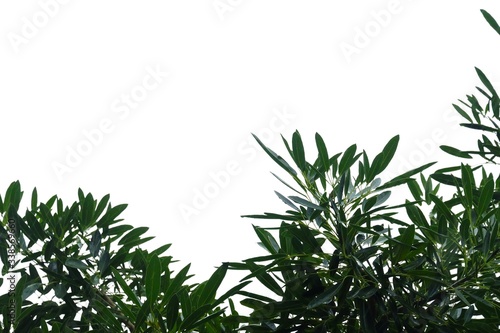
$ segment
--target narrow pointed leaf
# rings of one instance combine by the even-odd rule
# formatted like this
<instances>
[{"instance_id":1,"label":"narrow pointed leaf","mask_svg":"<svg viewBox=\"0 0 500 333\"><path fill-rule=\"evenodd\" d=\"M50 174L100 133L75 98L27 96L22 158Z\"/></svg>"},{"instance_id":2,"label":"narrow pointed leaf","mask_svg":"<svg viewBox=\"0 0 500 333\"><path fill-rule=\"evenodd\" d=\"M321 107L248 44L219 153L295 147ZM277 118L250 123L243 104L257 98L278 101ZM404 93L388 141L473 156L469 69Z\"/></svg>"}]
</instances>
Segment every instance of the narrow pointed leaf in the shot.
<instances>
[{"instance_id":1,"label":"narrow pointed leaf","mask_svg":"<svg viewBox=\"0 0 500 333\"><path fill-rule=\"evenodd\" d=\"M256 135L252 134L255 139L264 151L280 166L286 171L292 175L296 177L297 173L282 157L278 155L273 151L264 145L261 141Z\"/></svg>"},{"instance_id":2,"label":"narrow pointed leaf","mask_svg":"<svg viewBox=\"0 0 500 333\"><path fill-rule=\"evenodd\" d=\"M216 293L226 274L228 266L227 263L223 263L212 275L206 283L200 296L199 305L203 305L211 303L215 300Z\"/></svg>"},{"instance_id":3,"label":"narrow pointed leaf","mask_svg":"<svg viewBox=\"0 0 500 333\"><path fill-rule=\"evenodd\" d=\"M461 158L465 158L469 159L473 157L469 155L469 154L453 147L445 145L441 145L440 148L445 152L451 155L456 156Z\"/></svg>"},{"instance_id":4,"label":"narrow pointed leaf","mask_svg":"<svg viewBox=\"0 0 500 333\"><path fill-rule=\"evenodd\" d=\"M320 210L324 210L326 209L316 204L310 202L302 198L295 196L290 196L289 198L293 201L297 203L306 207L315 209Z\"/></svg>"},{"instance_id":5,"label":"narrow pointed leaf","mask_svg":"<svg viewBox=\"0 0 500 333\"><path fill-rule=\"evenodd\" d=\"M298 131L295 131L292 137L292 144L293 154L294 160L301 171L305 171L306 169L306 164L304 147L302 141L301 137Z\"/></svg>"},{"instance_id":6,"label":"narrow pointed leaf","mask_svg":"<svg viewBox=\"0 0 500 333\"><path fill-rule=\"evenodd\" d=\"M354 165L355 159L354 157L356 152L357 147L356 144L353 144L344 152L341 158L339 165L338 174L340 175L344 173L353 163Z\"/></svg>"},{"instance_id":7,"label":"narrow pointed leaf","mask_svg":"<svg viewBox=\"0 0 500 333\"><path fill-rule=\"evenodd\" d=\"M485 10L481 9L481 12L486 20L493 29L499 34L500 34L500 27L499 25L493 17Z\"/></svg>"},{"instance_id":8,"label":"narrow pointed leaf","mask_svg":"<svg viewBox=\"0 0 500 333\"><path fill-rule=\"evenodd\" d=\"M275 191L276 195L286 204L293 209L297 211L299 211L299 208L292 203L289 199L279 193L280 192Z\"/></svg>"},{"instance_id":9,"label":"narrow pointed leaf","mask_svg":"<svg viewBox=\"0 0 500 333\"><path fill-rule=\"evenodd\" d=\"M150 304L152 305L156 304L157 299L160 292L161 280L161 263L157 255L153 255L147 264L145 280L146 288L146 295L148 299Z\"/></svg>"},{"instance_id":10,"label":"narrow pointed leaf","mask_svg":"<svg viewBox=\"0 0 500 333\"><path fill-rule=\"evenodd\" d=\"M316 144L318 151L318 156L325 172L328 171L330 166L327 148L325 144L323 139L319 133L316 133L315 136Z\"/></svg>"}]
</instances>

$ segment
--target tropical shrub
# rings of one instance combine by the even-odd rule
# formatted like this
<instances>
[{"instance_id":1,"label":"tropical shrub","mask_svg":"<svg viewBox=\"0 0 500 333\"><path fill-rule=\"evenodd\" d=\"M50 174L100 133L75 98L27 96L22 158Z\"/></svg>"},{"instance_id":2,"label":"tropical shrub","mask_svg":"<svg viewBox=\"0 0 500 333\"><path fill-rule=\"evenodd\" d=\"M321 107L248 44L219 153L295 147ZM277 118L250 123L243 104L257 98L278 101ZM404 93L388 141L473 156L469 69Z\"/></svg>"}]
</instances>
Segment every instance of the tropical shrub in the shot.
<instances>
[{"instance_id":1,"label":"tropical shrub","mask_svg":"<svg viewBox=\"0 0 500 333\"><path fill-rule=\"evenodd\" d=\"M40 203L36 188L32 192L29 208L21 212L22 189L19 182L13 182L0 199L0 255L2 275L0 281L9 290L0 297L0 328L5 332L235 332L500 332L500 173L497 166L500 153L500 99L491 82L481 70L475 68L483 87L477 87L480 96L470 95L452 106L465 121L461 126L480 134L476 151L441 145L443 151L469 162L430 171L435 163L428 163L386 181L381 178L396 152L400 136L395 135L373 159L354 143L344 151L331 155L319 133L315 135L316 150L314 160L307 159L301 135L296 131L289 142L283 137L283 142L292 162L288 162L255 137L260 146L294 183L274 175L291 195L276 194L288 207L287 211L244 216L279 222L266 227L254 226L256 234L267 254L232 263L224 263L203 283L190 283L189 264L175 272L171 269L173 258L165 254L170 243L149 252L142 247L153 237L146 235L148 228L128 225L118 218L127 205L111 206L109 194L98 200L78 189L78 200L67 207L56 195ZM246 275L239 284L221 294L219 288L228 270L244 271ZM254 280L270 291L262 295L246 286ZM489 13L481 11L487 22L500 35L500 27ZM241 304L250 310L248 316L236 308L233 298L242 297ZM408 188L410 199L402 199L400 189ZM397 198L390 197L398 189Z\"/></svg>"},{"instance_id":2,"label":"tropical shrub","mask_svg":"<svg viewBox=\"0 0 500 333\"><path fill-rule=\"evenodd\" d=\"M354 144L342 152L331 155L319 133L315 137L317 151L314 160L308 160L299 132L294 133L290 142L282 138L294 166L255 138L264 151L282 168L293 183L274 175L292 195L275 194L290 208L285 212L248 215L244 217L281 221L268 227L254 227L261 244L269 254L229 264L231 269L248 271L248 275L241 281L257 280L270 291L267 295L241 291L244 298L241 303L252 311L249 316L234 316L248 332L500 332L500 204L500 175L496 161L500 156L499 97L491 83L480 69L475 69L484 88L477 87L484 102L472 94L453 107L467 121L460 126L481 132L477 152L441 145L442 150L459 158L471 160L474 155L485 160L475 165L464 164L438 169L428 177L421 173L435 163L429 163L384 182L378 177L393 159L400 136L393 137L378 155L371 159ZM386 204L392 188L407 185L413 198L390 205ZM485 11L481 11L489 24L500 34L498 23ZM455 191L451 196L443 197L440 185L449 186ZM488 174L485 167L489 167L494 170Z\"/></svg>"},{"instance_id":3,"label":"tropical shrub","mask_svg":"<svg viewBox=\"0 0 500 333\"><path fill-rule=\"evenodd\" d=\"M3 332L9 332L12 327L17 332L189 332L196 330L200 332L220 332L226 329L219 322L224 311L219 305L247 283L236 286L220 297L215 296L227 270L227 265L221 265L208 280L198 284L190 284L189 263L177 272L171 270L172 257L162 254L169 248L170 243L150 252L139 247L154 237L145 236L148 228L124 224L119 217L127 205L112 206L109 202L109 194L97 201L90 193L85 195L82 189L78 191L78 201L66 207L60 198L54 196L44 203L38 202L36 187L32 192L30 208L21 216L18 212L23 194L19 182L13 182L0 200L0 213L2 217L0 251L3 277L0 282L7 282L10 286L9 291L0 297Z\"/></svg>"}]
</instances>

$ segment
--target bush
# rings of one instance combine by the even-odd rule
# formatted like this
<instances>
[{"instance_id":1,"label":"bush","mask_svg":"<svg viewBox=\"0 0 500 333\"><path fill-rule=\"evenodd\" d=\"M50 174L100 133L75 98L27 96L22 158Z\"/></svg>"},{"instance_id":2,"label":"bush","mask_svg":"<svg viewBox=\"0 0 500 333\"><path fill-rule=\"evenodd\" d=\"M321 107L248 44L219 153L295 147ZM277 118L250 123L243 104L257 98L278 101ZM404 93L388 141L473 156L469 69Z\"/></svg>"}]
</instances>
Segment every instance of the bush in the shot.
<instances>
[{"instance_id":1,"label":"bush","mask_svg":"<svg viewBox=\"0 0 500 333\"><path fill-rule=\"evenodd\" d=\"M447 153L472 162L438 169L428 176L422 174L436 163L428 163L385 182L378 177L389 165L397 149L400 136L395 135L373 159L353 144L344 151L331 156L321 135L316 134L316 158L308 161L300 133L294 133L290 142L283 140L294 166L255 138L262 148L293 180L293 186L276 176L292 195L275 194L290 208L283 213L267 213L245 217L280 221L279 226L253 227L267 255L221 265L206 282L190 284L189 263L177 272L170 270L173 258L164 254L170 243L150 252L140 247L153 237L146 236L148 228L125 225L119 217L127 205L111 206L109 194L98 200L79 189L77 202L67 207L57 195L44 202L39 202L36 189L32 192L29 208L20 216L20 206L23 193L19 182L13 182L0 200L0 255L3 277L0 281L7 284L9 291L0 296L1 326L4 332L130 332L361 332L500 332L500 235L498 222L500 218L500 175L497 162L500 155L500 102L498 94L484 73L475 68L483 87L478 89L481 98L471 95L453 107L465 120L462 126L481 135L477 142L477 151L447 146L440 147ZM220 295L219 288L228 270L239 270L248 273L242 282ZM393 188L408 187L412 199L388 205ZM263 296L245 288L251 281L258 281L270 291ZM231 296L243 296L242 305L250 309L250 315L239 315ZM487 11L481 11L487 21L500 35L500 27ZM441 186L452 188L452 195L444 195Z\"/></svg>"}]
</instances>

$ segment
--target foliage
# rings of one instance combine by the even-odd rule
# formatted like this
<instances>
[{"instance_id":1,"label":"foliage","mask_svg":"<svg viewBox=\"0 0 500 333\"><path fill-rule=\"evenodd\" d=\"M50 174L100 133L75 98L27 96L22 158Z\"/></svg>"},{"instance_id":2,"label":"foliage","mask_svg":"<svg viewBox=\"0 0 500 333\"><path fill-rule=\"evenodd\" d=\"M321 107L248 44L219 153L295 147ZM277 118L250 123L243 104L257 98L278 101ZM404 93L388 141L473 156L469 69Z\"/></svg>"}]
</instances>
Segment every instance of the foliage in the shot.
<instances>
[{"instance_id":1,"label":"foliage","mask_svg":"<svg viewBox=\"0 0 500 333\"><path fill-rule=\"evenodd\" d=\"M290 208L284 213L267 213L245 217L282 221L278 226L254 227L261 244L269 254L230 264L231 269L249 271L242 281L257 280L269 290L269 294L263 295L247 292L239 293L246 297L241 303L252 310L251 315L236 317L246 332L489 332L500 331L500 238L499 230L500 210L500 177L497 167L495 174L487 173L484 165L472 166L465 164L437 170L429 178L422 174L432 163L407 172L384 183L377 176L388 166L395 153L399 137L393 137L373 160L354 144L341 153L329 154L322 137L316 133L317 157L309 162L299 132L294 132L291 143L282 138L294 167L255 137L260 146L294 181L293 186L275 175L294 195L275 194ZM493 86L481 70L475 69L484 87L477 90L487 99L484 105L473 95L467 96L467 102L460 101L462 106L454 105L456 111L468 121L461 126L482 132L477 151L464 151L454 147L442 146L443 151L468 160L475 155L482 157L486 163L495 166L500 155L499 98ZM407 185L413 198L394 205L386 204L393 187ZM454 187L453 196L443 198L440 184ZM496 31L500 30L492 17L483 10L483 15Z\"/></svg>"},{"instance_id":2,"label":"foliage","mask_svg":"<svg viewBox=\"0 0 500 333\"><path fill-rule=\"evenodd\" d=\"M98 201L91 195L78 191L79 200L68 207L55 195L44 203L38 203L36 188L32 192L30 209L21 217L18 212L23 193L18 182L14 182L9 187L4 197L0 199L0 213L4 216L0 229L0 256L2 263L2 273L9 284L15 282L15 289L0 297L0 305L3 317L3 329L7 333L12 325L16 332L124 332L190 332L196 329L200 332L221 332L222 302L246 284L242 283L216 299L216 293L227 271L227 265L221 265L208 280L198 284L189 284L189 264L175 273L169 269L173 258L162 254L169 248L170 243L150 252L139 247L154 237L145 236L148 227L135 227L120 222L119 216L127 205L110 206L108 194ZM222 327L222 332L230 328Z\"/></svg>"},{"instance_id":3,"label":"foliage","mask_svg":"<svg viewBox=\"0 0 500 333\"><path fill-rule=\"evenodd\" d=\"M164 254L170 243L150 252L142 248L152 237L146 235L148 228L125 225L119 217L127 205L111 206L109 194L98 200L78 189L78 200L67 207L57 195L39 203L36 188L32 193L29 208L21 215L20 208L23 193L19 182L13 182L0 200L0 253L2 275L9 291L0 296L0 326L3 331L30 332L255 332L500 332L500 174L497 167L500 154L500 98L486 75L475 68L483 87L477 87L480 96L470 95L452 106L466 121L462 126L480 134L476 151L441 145L443 151L472 163L441 168L426 176L433 163L423 165L384 182L380 179L394 157L400 138L394 135L373 159L354 143L344 151L331 155L321 135L315 134L316 150L314 160L307 159L301 135L297 130L289 142L283 136L283 143L293 163L287 161L254 137L260 146L294 183L273 174L292 195L275 194L289 208L283 213L264 213L244 217L281 221L269 227L253 226L256 234L267 254L237 262L221 264L207 281L190 284L189 264L177 271L170 270L174 259ZM244 271L246 275L238 285L219 295L219 288L228 270ZM238 313L231 298L235 295L243 296L242 305L250 309L249 316ZM270 291L262 295L244 288L252 281L258 281ZM482 11L483 17L499 35L500 27L489 13ZM409 189L411 200L402 200L401 189ZM228 312L224 307L226 300L231 308ZM444 187L453 190L445 195ZM390 197L397 188L399 195Z\"/></svg>"}]
</instances>

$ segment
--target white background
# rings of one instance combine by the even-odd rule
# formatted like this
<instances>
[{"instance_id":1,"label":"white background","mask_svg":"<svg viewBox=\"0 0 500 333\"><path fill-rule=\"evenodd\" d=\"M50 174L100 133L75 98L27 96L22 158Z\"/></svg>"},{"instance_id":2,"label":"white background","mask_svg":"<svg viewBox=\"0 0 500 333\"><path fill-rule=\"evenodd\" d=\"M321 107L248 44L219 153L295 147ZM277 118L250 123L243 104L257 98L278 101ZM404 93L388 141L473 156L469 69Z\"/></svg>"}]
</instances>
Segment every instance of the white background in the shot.
<instances>
[{"instance_id":1,"label":"white background","mask_svg":"<svg viewBox=\"0 0 500 333\"><path fill-rule=\"evenodd\" d=\"M222 261L236 261L262 254L251 225L263 223L239 216L267 211L283 212L286 208L272 191L290 194L268 171L284 175L262 150L256 149L250 133L261 134L275 151L285 154L279 133L288 138L298 128L306 145L306 156L315 158L314 132L322 134L332 155L356 143L373 157L393 135L401 134L400 147L389 172L401 172L433 160L448 158L436 148L442 144L459 146L464 137L451 106L480 83L473 69L478 65L493 82L499 82L500 37L487 25L479 10L483 7L500 20L500 3L492 1L254 1L250 0L192 1L1 1L0 6L0 56L1 164L0 193L4 194L11 181L20 180L26 200L36 185L42 201L57 193L69 206L76 198L79 187L99 198L109 192L113 204L129 203L123 216L130 225L151 227L148 234L157 236L151 247L173 242L169 254L184 264L191 262L196 281L207 278ZM121 97L139 92L149 69L169 73L136 107L125 112ZM230 163L237 166L237 175L220 176ZM87 154L80 160L67 156L79 149ZM107 133L96 134L102 121L108 122ZM209 190L210 197L203 202L197 193ZM196 214L181 214L181 207L196 209ZM276 114L288 113L289 117L277 122ZM210 175L219 174L221 184L217 185ZM92 144L84 133L94 133ZM67 166L58 173L53 166Z\"/></svg>"}]
</instances>

